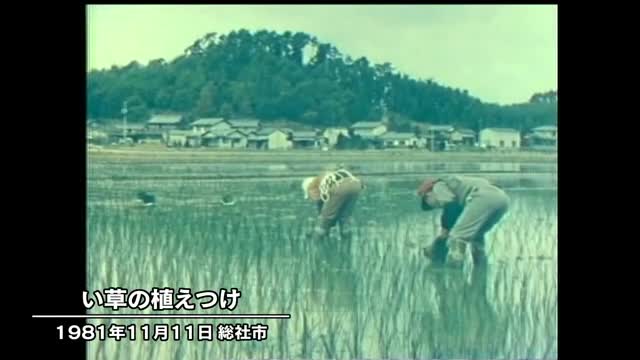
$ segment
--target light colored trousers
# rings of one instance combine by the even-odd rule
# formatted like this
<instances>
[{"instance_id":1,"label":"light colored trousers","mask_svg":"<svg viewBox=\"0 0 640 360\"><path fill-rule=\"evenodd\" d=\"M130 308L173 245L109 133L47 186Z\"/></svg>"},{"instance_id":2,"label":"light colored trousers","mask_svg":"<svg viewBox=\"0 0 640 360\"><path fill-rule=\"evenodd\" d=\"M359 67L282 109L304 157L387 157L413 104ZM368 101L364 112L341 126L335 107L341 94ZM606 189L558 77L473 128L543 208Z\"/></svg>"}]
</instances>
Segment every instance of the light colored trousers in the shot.
<instances>
[{"instance_id":1,"label":"light colored trousers","mask_svg":"<svg viewBox=\"0 0 640 360\"><path fill-rule=\"evenodd\" d=\"M448 238L450 244L461 241L467 243L471 243L474 260L480 260L484 255L485 236L503 217L508 211L510 200L507 194L502 190L493 186L482 186L472 191L460 215L455 224L449 233Z\"/></svg>"}]
</instances>

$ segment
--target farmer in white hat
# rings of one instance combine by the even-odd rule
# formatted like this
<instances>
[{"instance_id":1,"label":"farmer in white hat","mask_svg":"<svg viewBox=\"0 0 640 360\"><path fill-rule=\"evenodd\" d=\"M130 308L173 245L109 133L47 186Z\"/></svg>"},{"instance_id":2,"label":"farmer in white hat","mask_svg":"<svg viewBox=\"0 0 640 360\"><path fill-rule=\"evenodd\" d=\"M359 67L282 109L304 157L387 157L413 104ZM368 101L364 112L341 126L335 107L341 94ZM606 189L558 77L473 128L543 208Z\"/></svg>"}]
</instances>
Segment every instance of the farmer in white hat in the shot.
<instances>
[{"instance_id":1,"label":"farmer in white hat","mask_svg":"<svg viewBox=\"0 0 640 360\"><path fill-rule=\"evenodd\" d=\"M419 187L418 194L421 199L421 208L426 211L439 208L443 209L441 220L442 232L432 244L425 249L425 254L433 260L438 261L444 247L445 260L449 265L458 266L462 265L467 246L470 246L474 264L479 265L486 262L485 247L485 234L491 230L502 218L508 210L510 200L504 191L483 178L462 176L447 176L433 180L427 180Z\"/></svg>"},{"instance_id":2,"label":"farmer in white hat","mask_svg":"<svg viewBox=\"0 0 640 360\"><path fill-rule=\"evenodd\" d=\"M338 224L342 239L350 239L352 230L350 225L352 213L360 193L363 187L361 180L356 177L347 170L343 168L339 168L338 170L325 172L318 176L304 179L302 186L305 199L309 199L317 204L319 214L313 232L313 239L319 240L327 236L331 228Z\"/></svg>"}]
</instances>

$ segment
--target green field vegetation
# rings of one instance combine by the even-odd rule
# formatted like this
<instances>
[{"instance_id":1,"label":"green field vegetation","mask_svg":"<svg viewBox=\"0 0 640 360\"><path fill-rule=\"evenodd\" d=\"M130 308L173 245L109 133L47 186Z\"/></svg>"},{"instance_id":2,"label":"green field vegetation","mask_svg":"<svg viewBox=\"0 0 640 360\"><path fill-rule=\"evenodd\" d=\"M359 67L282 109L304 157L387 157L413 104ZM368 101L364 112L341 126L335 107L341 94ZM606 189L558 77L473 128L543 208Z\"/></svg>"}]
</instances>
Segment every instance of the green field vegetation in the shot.
<instances>
[{"instance_id":1,"label":"green field vegetation","mask_svg":"<svg viewBox=\"0 0 640 360\"><path fill-rule=\"evenodd\" d=\"M237 288L243 293L233 313L291 313L289 320L92 320L92 324L141 324L260 323L270 326L266 342L227 342L213 341L95 341L88 344L89 359L131 359L372 358L557 358L557 192L552 190L508 190L512 200L511 211L500 227L488 236L489 267L483 271L467 266L462 272L433 268L419 254L420 247L430 242L437 232L437 214L420 213L414 193L416 180L391 181L371 179L355 213L356 233L350 243L342 242L334 233L326 244L312 244L306 237L313 223L314 208L303 201L298 180L247 181L235 182L188 180L163 181L153 180L88 180L88 284L90 291L112 287L150 290L154 287L189 288L195 291ZM129 207L133 194L140 189L152 190L159 196L158 207L141 210ZM236 206L219 206L214 200L228 193L237 199ZM230 313L216 308L195 313ZM93 308L92 313L107 313L107 309Z\"/></svg>"}]
</instances>

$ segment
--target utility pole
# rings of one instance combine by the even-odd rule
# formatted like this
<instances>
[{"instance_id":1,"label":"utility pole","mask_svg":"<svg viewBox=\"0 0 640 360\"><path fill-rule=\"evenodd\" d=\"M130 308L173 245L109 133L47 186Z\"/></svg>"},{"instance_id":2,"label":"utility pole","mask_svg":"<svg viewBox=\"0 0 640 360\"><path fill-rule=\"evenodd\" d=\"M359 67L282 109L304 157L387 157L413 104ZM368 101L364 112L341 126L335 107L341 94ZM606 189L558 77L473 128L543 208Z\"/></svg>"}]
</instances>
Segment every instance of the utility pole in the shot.
<instances>
[{"instance_id":1,"label":"utility pole","mask_svg":"<svg viewBox=\"0 0 640 360\"><path fill-rule=\"evenodd\" d=\"M124 101L122 111L121 109L123 116L123 142L126 142L127 134L127 111L128 113L127 106L127 101Z\"/></svg>"},{"instance_id":2,"label":"utility pole","mask_svg":"<svg viewBox=\"0 0 640 360\"><path fill-rule=\"evenodd\" d=\"M435 131L431 125L430 126L429 130L431 137L431 145L430 143L431 148L431 152L434 152L435 150Z\"/></svg>"}]
</instances>

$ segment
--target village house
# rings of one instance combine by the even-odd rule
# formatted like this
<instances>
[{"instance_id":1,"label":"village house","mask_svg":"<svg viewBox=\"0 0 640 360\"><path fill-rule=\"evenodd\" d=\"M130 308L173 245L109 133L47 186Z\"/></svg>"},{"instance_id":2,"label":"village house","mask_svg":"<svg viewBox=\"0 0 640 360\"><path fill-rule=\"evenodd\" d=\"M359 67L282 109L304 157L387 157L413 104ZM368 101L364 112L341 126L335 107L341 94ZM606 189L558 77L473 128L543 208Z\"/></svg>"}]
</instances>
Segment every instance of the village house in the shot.
<instances>
[{"instance_id":1,"label":"village house","mask_svg":"<svg viewBox=\"0 0 640 360\"><path fill-rule=\"evenodd\" d=\"M532 133L540 136L545 137L552 139L556 139L558 130L557 131L557 126L553 125L547 125L543 126L540 126L532 129Z\"/></svg>"},{"instance_id":2,"label":"village house","mask_svg":"<svg viewBox=\"0 0 640 360\"><path fill-rule=\"evenodd\" d=\"M121 123L117 123L112 125L111 130L116 133L118 133L119 132L121 136L125 134L127 135L125 136L130 136L141 132L145 130L146 128L145 124L133 123L128 123L125 127L125 125Z\"/></svg>"},{"instance_id":3,"label":"village house","mask_svg":"<svg viewBox=\"0 0 640 360\"><path fill-rule=\"evenodd\" d=\"M144 124L130 123L132 124L127 124L125 129L124 124L116 124L113 126L111 138L115 140L115 142L119 142L123 139L123 135L126 131L126 138L133 142L138 144L147 143L162 143L166 137L162 130L150 129Z\"/></svg>"},{"instance_id":4,"label":"village house","mask_svg":"<svg viewBox=\"0 0 640 360\"><path fill-rule=\"evenodd\" d=\"M87 124L86 133L86 137L87 143L96 144L107 144L109 140L109 134L104 130L97 126L93 124Z\"/></svg>"},{"instance_id":5,"label":"village house","mask_svg":"<svg viewBox=\"0 0 640 360\"><path fill-rule=\"evenodd\" d=\"M247 143L248 135L240 130L232 130L231 132L227 133L222 143L221 147L226 148L231 148L235 149L240 148L247 148Z\"/></svg>"},{"instance_id":6,"label":"village house","mask_svg":"<svg viewBox=\"0 0 640 360\"><path fill-rule=\"evenodd\" d=\"M378 139L381 134L379 134L371 129L363 129L353 133L355 134L353 135L361 137L364 140L370 140L372 141Z\"/></svg>"},{"instance_id":7,"label":"village house","mask_svg":"<svg viewBox=\"0 0 640 360\"><path fill-rule=\"evenodd\" d=\"M424 135L427 141L427 147L433 151L440 151L445 150L446 144L450 141L451 135L455 128L451 125L433 125L429 124L424 132Z\"/></svg>"},{"instance_id":8,"label":"village house","mask_svg":"<svg viewBox=\"0 0 640 360\"><path fill-rule=\"evenodd\" d=\"M424 134L428 137L439 137L448 139L451 135L455 128L451 125L431 125L431 124L427 126L427 128Z\"/></svg>"},{"instance_id":9,"label":"village house","mask_svg":"<svg viewBox=\"0 0 640 360\"><path fill-rule=\"evenodd\" d=\"M162 131L171 130L176 130L181 128L184 124L185 119L182 115L172 114L159 114L153 116L147 123L147 128L151 130L164 130Z\"/></svg>"},{"instance_id":10,"label":"village house","mask_svg":"<svg viewBox=\"0 0 640 360\"><path fill-rule=\"evenodd\" d=\"M325 129L322 135L325 140L325 141L328 146L333 147L337 144L339 136L341 135L345 137L349 137L349 129L345 128L329 128Z\"/></svg>"},{"instance_id":11,"label":"village house","mask_svg":"<svg viewBox=\"0 0 640 360\"><path fill-rule=\"evenodd\" d=\"M193 132L199 134L203 134L211 129L216 125L224 122L224 118L200 118L190 124ZM230 130L231 126L228 122L224 123L227 125Z\"/></svg>"},{"instance_id":12,"label":"village house","mask_svg":"<svg viewBox=\"0 0 640 360\"><path fill-rule=\"evenodd\" d=\"M380 136L380 138L385 148L413 148L417 147L418 140L417 136L413 133L397 132L388 132Z\"/></svg>"},{"instance_id":13,"label":"village house","mask_svg":"<svg viewBox=\"0 0 640 360\"><path fill-rule=\"evenodd\" d=\"M416 147L422 149L422 148L426 148L428 144L428 140L423 136L417 136Z\"/></svg>"},{"instance_id":14,"label":"village house","mask_svg":"<svg viewBox=\"0 0 640 360\"><path fill-rule=\"evenodd\" d=\"M202 136L202 143L204 146L218 148L230 149L247 148L248 135L238 130L233 129L229 130L223 130L214 130L206 132Z\"/></svg>"},{"instance_id":15,"label":"village house","mask_svg":"<svg viewBox=\"0 0 640 360\"><path fill-rule=\"evenodd\" d=\"M240 131L245 134L256 133L260 129L261 125L260 121L256 119L231 119L227 120L231 127Z\"/></svg>"},{"instance_id":16,"label":"village house","mask_svg":"<svg viewBox=\"0 0 640 360\"><path fill-rule=\"evenodd\" d=\"M318 148L320 145L320 140L315 131L293 131L291 134L291 141L293 145L293 148L300 149L307 148Z\"/></svg>"},{"instance_id":17,"label":"village house","mask_svg":"<svg viewBox=\"0 0 640 360\"><path fill-rule=\"evenodd\" d=\"M203 134L208 131L220 131L224 130L229 131L234 130L238 130L245 134L251 134L257 132L261 126L260 121L255 119L234 119L226 120L222 118L201 118L190 124L191 127L194 133Z\"/></svg>"},{"instance_id":18,"label":"village house","mask_svg":"<svg viewBox=\"0 0 640 360\"><path fill-rule=\"evenodd\" d=\"M248 135L247 140L247 147L248 149L259 150L264 150L268 149L268 140L269 140L267 135L259 135L256 133Z\"/></svg>"},{"instance_id":19,"label":"village house","mask_svg":"<svg viewBox=\"0 0 640 360\"><path fill-rule=\"evenodd\" d=\"M286 128L270 128L261 128L257 131L248 135L247 142L247 147L251 149L290 149L293 147L292 136L293 130Z\"/></svg>"},{"instance_id":20,"label":"village house","mask_svg":"<svg viewBox=\"0 0 640 360\"><path fill-rule=\"evenodd\" d=\"M218 132L222 132L226 131L228 132L235 129L234 128L229 120L222 120L211 126L208 131Z\"/></svg>"},{"instance_id":21,"label":"village house","mask_svg":"<svg viewBox=\"0 0 640 360\"><path fill-rule=\"evenodd\" d=\"M166 134L166 145L169 147L197 147L201 145L201 138L199 134L195 134L191 131L187 130L169 130Z\"/></svg>"},{"instance_id":22,"label":"village house","mask_svg":"<svg viewBox=\"0 0 640 360\"><path fill-rule=\"evenodd\" d=\"M268 140L267 148L270 150L284 150L293 148L292 135L292 131L289 129L272 129L267 136Z\"/></svg>"},{"instance_id":23,"label":"village house","mask_svg":"<svg viewBox=\"0 0 640 360\"><path fill-rule=\"evenodd\" d=\"M456 146L474 146L476 143L476 132L470 129L460 128L461 129L456 129L451 133L450 138L450 143Z\"/></svg>"},{"instance_id":24,"label":"village house","mask_svg":"<svg viewBox=\"0 0 640 360\"><path fill-rule=\"evenodd\" d=\"M507 128L487 128L480 131L479 136L479 140L480 146L488 148L520 148L520 134L518 130Z\"/></svg>"},{"instance_id":25,"label":"village house","mask_svg":"<svg viewBox=\"0 0 640 360\"><path fill-rule=\"evenodd\" d=\"M261 149L265 150L269 148L269 135L278 129L272 128L262 128L257 131L248 135L247 142L247 147L250 149Z\"/></svg>"},{"instance_id":26,"label":"village house","mask_svg":"<svg viewBox=\"0 0 640 360\"><path fill-rule=\"evenodd\" d=\"M146 129L145 129L131 136L133 140L137 143L144 144L142 143L148 144L152 143L157 144L161 144L164 138L164 134L161 130Z\"/></svg>"},{"instance_id":27,"label":"village house","mask_svg":"<svg viewBox=\"0 0 640 360\"><path fill-rule=\"evenodd\" d=\"M128 123L125 128L124 124L118 122L116 123L112 122L107 126L104 129L108 139L108 143L115 144L121 144L127 142L132 143L136 142L136 135L143 131L145 127L144 124Z\"/></svg>"},{"instance_id":28,"label":"village house","mask_svg":"<svg viewBox=\"0 0 640 360\"><path fill-rule=\"evenodd\" d=\"M381 135L387 132L387 126L384 122L380 121L370 122L363 121L357 122L350 127L354 134L363 137L376 137Z\"/></svg>"},{"instance_id":29,"label":"village house","mask_svg":"<svg viewBox=\"0 0 640 360\"><path fill-rule=\"evenodd\" d=\"M530 134L527 134L525 138L528 146L532 148L547 149L553 149L557 147L558 136L557 126L551 125L544 126L540 126L532 129Z\"/></svg>"},{"instance_id":30,"label":"village house","mask_svg":"<svg viewBox=\"0 0 640 360\"><path fill-rule=\"evenodd\" d=\"M220 147L221 142L221 138L223 138L227 133L231 131L230 129L219 129L217 130L209 130L202 134L201 135L201 145L205 147L213 147L215 148Z\"/></svg>"}]
</instances>

